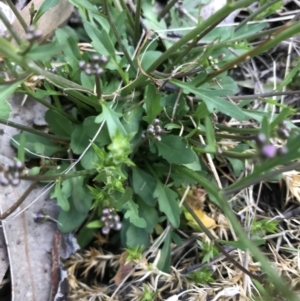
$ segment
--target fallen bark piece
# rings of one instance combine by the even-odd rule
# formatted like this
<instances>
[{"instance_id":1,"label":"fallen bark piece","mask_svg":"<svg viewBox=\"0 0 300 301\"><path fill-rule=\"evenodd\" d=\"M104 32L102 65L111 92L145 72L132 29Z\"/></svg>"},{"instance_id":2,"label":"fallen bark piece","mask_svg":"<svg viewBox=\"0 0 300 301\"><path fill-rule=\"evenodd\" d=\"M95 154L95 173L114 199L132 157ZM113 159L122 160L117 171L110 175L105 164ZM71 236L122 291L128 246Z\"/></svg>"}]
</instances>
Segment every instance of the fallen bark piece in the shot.
<instances>
[{"instance_id":1,"label":"fallen bark piece","mask_svg":"<svg viewBox=\"0 0 300 301\"><path fill-rule=\"evenodd\" d=\"M56 218L58 210L55 202L49 199L47 193L42 194L44 186L37 186L25 200L21 207L1 223L5 237L7 250L9 258L12 290L12 301L32 301L49 300L51 280L51 265L52 267L51 253L54 234L57 228L56 224L49 222L38 224L33 219L33 214L42 210L52 217ZM19 95L14 95L9 101L12 111L10 120L27 126L31 125L35 117L37 111L44 115L43 110L35 110L41 105L32 99L28 99L25 104L21 107L22 99ZM9 186L0 188L0 211L3 213L13 205L23 193L31 183L25 181L21 181L20 185L16 187ZM20 131L4 125L0 125L0 129L4 132L0 137L1 152L0 159L1 164L7 164L16 156L15 152L10 143L11 137ZM19 211L28 207L30 208L21 213Z\"/></svg>"},{"instance_id":2,"label":"fallen bark piece","mask_svg":"<svg viewBox=\"0 0 300 301\"><path fill-rule=\"evenodd\" d=\"M44 40L52 36L55 30L59 27L66 23L70 16L73 10L73 5L67 0L60 0L59 3L50 10L44 13L42 17L38 20L37 24L38 29L42 31L43 35L42 40ZM25 21L25 22L29 27L31 18L30 13L30 9L32 5L34 5L34 9L38 10L44 1L45 0L34 0L28 3L21 12L21 15ZM19 37L24 38L27 36L23 28L17 19L13 23L13 27Z\"/></svg>"}]
</instances>

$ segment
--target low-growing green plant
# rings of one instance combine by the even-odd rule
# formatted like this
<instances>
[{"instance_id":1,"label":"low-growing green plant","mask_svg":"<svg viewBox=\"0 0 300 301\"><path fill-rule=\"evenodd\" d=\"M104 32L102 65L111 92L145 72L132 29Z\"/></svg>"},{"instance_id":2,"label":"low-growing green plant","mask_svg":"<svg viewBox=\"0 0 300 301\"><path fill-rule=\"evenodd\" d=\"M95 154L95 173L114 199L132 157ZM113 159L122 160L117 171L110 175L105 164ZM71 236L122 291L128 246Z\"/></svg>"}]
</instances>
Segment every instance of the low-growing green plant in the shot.
<instances>
[{"instance_id":1,"label":"low-growing green plant","mask_svg":"<svg viewBox=\"0 0 300 301\"><path fill-rule=\"evenodd\" d=\"M202 259L202 263L208 262L212 259L217 255L219 254L219 252L215 245L211 242L202 242L198 240L197 242L201 249L202 249L201 253Z\"/></svg>"},{"instance_id":2,"label":"low-growing green plant","mask_svg":"<svg viewBox=\"0 0 300 301\"><path fill-rule=\"evenodd\" d=\"M204 284L212 282L214 282L214 280L212 276L213 271L205 267L197 271L194 271L187 275L187 278L192 280L196 284Z\"/></svg>"},{"instance_id":3,"label":"low-growing green plant","mask_svg":"<svg viewBox=\"0 0 300 301\"><path fill-rule=\"evenodd\" d=\"M267 21L252 24L248 21L265 18L280 7L280 1L260 1L259 9L238 26L224 27L216 26L234 10L250 6L255 0L227 1L226 5L206 20L199 21L193 29L185 29L189 24L187 19L178 17L178 12L174 7L170 8L168 22L152 10L152 0L138 1L135 10L127 6L125 1L89 1L69 0L78 10L83 24L79 31L70 27L58 28L51 40L43 44L36 42L41 35L34 21L27 31L27 39L21 40L15 37L13 28L8 25L8 35L0 38L0 54L2 58L0 85L0 122L21 129L23 133L13 136L12 144L18 151L18 158L28 167L19 172L12 167L2 169L0 177L1 184L17 184L19 179L45 183L54 181L51 197L56 199L59 206L58 227L63 232L77 231L78 243L83 247L90 242L95 232L101 229L103 235L119 238L120 246L139 251L139 247L148 248L153 237L159 234L158 227L170 226L162 247L159 267L166 272L170 271L171 242L180 242L175 230L181 228L182 222L179 191L190 185L197 185L206 189L210 200L226 215L242 245L260 263L270 280L287 299L298 300L277 275L266 258L246 235L228 203L229 197L245 188L279 175L284 171L299 168L300 147L299 130L288 121L296 110L267 96L261 100L275 107L275 114L262 109L254 110L250 101L238 95L238 85L232 77L232 69L299 33L300 23L294 19L281 26L269 30ZM6 99L14 92L28 96L48 107L45 117L49 127L49 133L19 125L9 121L10 109ZM221 162L233 171L234 182L222 189L218 186L206 161ZM255 232L271 232L276 230L275 222L256 221L251 230ZM210 270L190 273L190 278L197 283L213 282ZM216 254L214 238L210 244L203 243L203 261L208 261ZM56 169L26 164L28 159L49 158ZM254 163L254 171L243 177L246 161ZM182 27L175 40L170 41L166 33ZM296 73L293 69L290 76L283 80L282 87L287 85ZM222 121L222 114L225 121L235 120L242 126L231 126ZM276 138L282 141L282 148L271 142ZM228 139L231 143L228 148L221 143ZM75 161L67 161L69 150ZM200 221L199 228L210 233ZM45 101L46 96L52 98L50 103ZM242 125L249 120L253 125ZM6 217L12 210L1 216ZM6 17L0 14L2 21Z\"/></svg>"},{"instance_id":4,"label":"low-growing green plant","mask_svg":"<svg viewBox=\"0 0 300 301\"><path fill-rule=\"evenodd\" d=\"M148 287L144 285L143 288L143 295L141 299L139 300L144 301L150 301L155 300L155 299L158 294L157 292L151 292Z\"/></svg>"},{"instance_id":5,"label":"low-growing green plant","mask_svg":"<svg viewBox=\"0 0 300 301\"><path fill-rule=\"evenodd\" d=\"M267 234L265 233L274 233L278 232L278 221L274 220L270 220L272 221L266 219L256 220L256 218L253 222L252 226L250 231L251 235L256 236L262 237L263 236Z\"/></svg>"},{"instance_id":6,"label":"low-growing green plant","mask_svg":"<svg viewBox=\"0 0 300 301\"><path fill-rule=\"evenodd\" d=\"M131 248L127 248L125 249L128 254L126 259L126 263L134 261L138 261L142 258L143 250L144 252L144 247L142 246L137 246L139 247Z\"/></svg>"}]
</instances>

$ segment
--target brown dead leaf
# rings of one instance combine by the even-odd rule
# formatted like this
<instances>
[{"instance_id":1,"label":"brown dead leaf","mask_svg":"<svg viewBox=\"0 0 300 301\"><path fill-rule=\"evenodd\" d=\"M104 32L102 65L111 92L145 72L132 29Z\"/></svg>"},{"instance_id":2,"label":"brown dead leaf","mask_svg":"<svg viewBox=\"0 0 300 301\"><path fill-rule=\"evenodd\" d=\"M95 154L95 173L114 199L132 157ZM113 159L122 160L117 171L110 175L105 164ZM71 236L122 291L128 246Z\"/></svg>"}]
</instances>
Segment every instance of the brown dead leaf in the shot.
<instances>
[{"instance_id":1,"label":"brown dead leaf","mask_svg":"<svg viewBox=\"0 0 300 301\"><path fill-rule=\"evenodd\" d=\"M207 193L204 189L196 187L191 187L191 189L187 196L186 200L191 208L195 210L204 208L203 207L204 201L205 201Z\"/></svg>"},{"instance_id":2,"label":"brown dead leaf","mask_svg":"<svg viewBox=\"0 0 300 301\"><path fill-rule=\"evenodd\" d=\"M131 272L133 268L133 264L129 262L130 263L126 263L126 261L128 257L128 252L126 251L122 253L119 260L120 264L119 268L116 274L110 281L111 282L113 282L114 281L118 286L126 276Z\"/></svg>"},{"instance_id":3,"label":"brown dead leaf","mask_svg":"<svg viewBox=\"0 0 300 301\"><path fill-rule=\"evenodd\" d=\"M192 187L186 197L186 201L191 208L203 224L208 228L214 228L216 224L215 220L210 217L203 211L203 207L206 197L207 192L204 189L196 187ZM189 212L184 210L184 214L187 221L187 224L192 228L197 231L201 231L200 227L194 219Z\"/></svg>"}]
</instances>

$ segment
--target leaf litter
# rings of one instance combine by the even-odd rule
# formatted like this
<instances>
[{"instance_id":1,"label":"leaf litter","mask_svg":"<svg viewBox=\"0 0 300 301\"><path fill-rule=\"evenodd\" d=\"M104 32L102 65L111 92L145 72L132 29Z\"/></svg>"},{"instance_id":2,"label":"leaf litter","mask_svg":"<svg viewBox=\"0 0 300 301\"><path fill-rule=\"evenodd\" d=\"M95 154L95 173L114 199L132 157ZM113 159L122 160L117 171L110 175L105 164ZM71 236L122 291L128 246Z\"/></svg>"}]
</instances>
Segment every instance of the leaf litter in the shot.
<instances>
[{"instance_id":1,"label":"leaf litter","mask_svg":"<svg viewBox=\"0 0 300 301\"><path fill-rule=\"evenodd\" d=\"M172 270L170 274L159 271L154 264L160 256L160 250L156 250L136 265L130 279L122 287L118 296L113 300L140 300L144 297L146 292L162 300L176 300L179 291L186 292L185 299L190 300L207 300L210 296L214 301L221 300L249 300L254 286L250 279L246 277L231 263L218 256L212 259L213 264L208 263L201 267L206 266L218 277L209 286L205 283L195 286L181 271L196 264L195 260L202 251L200 247L195 248L191 254L185 255L195 239L209 243L208 237L202 233L196 232L188 233L179 233L182 237L184 248L178 245L172 244L172 258ZM71 257L63 262L68 270L68 278L70 286L70 298L76 300L111 300L110 296L120 282L120 280L115 281L115 284L107 284L113 270L119 277L118 268L125 267L123 255L116 255L102 247L105 238L98 236L100 246L79 252L70 256ZM285 224L279 226L282 231L277 237L268 244L266 253L270 254L269 259L277 269L292 285L296 290L299 282L298 263L298 232L299 224L295 216L288 220L284 220ZM225 217L214 204L202 202L198 209L198 217L203 220L210 230L216 237L228 240L228 236L235 236ZM258 201L260 194L255 202L252 197L249 202L249 195L253 192L247 191L242 197L238 196L236 202L232 201L233 208L237 213L242 208L246 208L240 216L241 221L245 221L245 216L253 221L255 217L277 218L276 216L268 215L259 209ZM292 197L299 201L299 174L295 171L283 174L283 178ZM254 262L249 253L234 249L230 254L239 262L242 258L250 271L260 272L259 266ZM173 257L180 258L179 266ZM253 72L252 67L246 71Z\"/></svg>"}]
</instances>

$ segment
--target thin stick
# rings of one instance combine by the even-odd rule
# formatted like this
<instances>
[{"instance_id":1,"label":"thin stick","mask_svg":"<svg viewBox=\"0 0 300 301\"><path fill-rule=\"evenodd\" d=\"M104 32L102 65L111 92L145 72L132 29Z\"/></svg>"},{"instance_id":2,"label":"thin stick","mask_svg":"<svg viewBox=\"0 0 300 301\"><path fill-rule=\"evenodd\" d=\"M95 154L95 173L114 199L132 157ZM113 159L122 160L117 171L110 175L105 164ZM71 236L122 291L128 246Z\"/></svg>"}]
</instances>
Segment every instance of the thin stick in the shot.
<instances>
[{"instance_id":1,"label":"thin stick","mask_svg":"<svg viewBox=\"0 0 300 301\"><path fill-rule=\"evenodd\" d=\"M4 119L0 118L0 124L3 124L7 126L13 127L17 129L31 133L42 137L48 138L55 141L61 141L70 142L70 137L66 137L53 135L51 134L45 133L39 130L25 126L21 124L15 123L11 121Z\"/></svg>"},{"instance_id":2,"label":"thin stick","mask_svg":"<svg viewBox=\"0 0 300 301\"><path fill-rule=\"evenodd\" d=\"M0 215L0 220L4 220L16 210L25 200L31 192L35 187L37 185L38 181L34 181L27 189L19 199L7 210L4 213Z\"/></svg>"}]
</instances>

